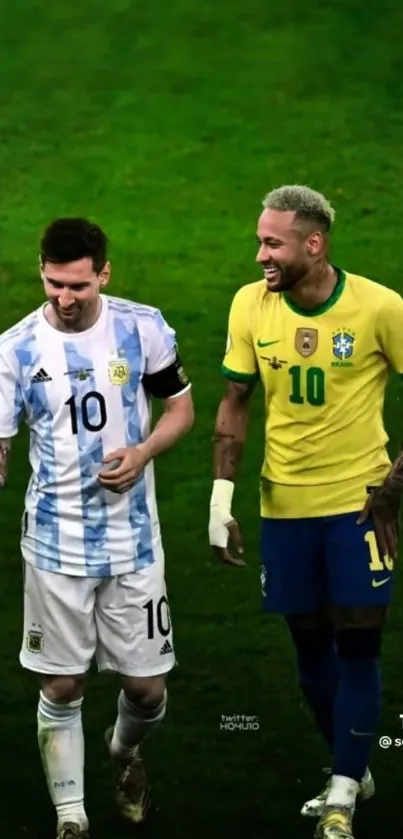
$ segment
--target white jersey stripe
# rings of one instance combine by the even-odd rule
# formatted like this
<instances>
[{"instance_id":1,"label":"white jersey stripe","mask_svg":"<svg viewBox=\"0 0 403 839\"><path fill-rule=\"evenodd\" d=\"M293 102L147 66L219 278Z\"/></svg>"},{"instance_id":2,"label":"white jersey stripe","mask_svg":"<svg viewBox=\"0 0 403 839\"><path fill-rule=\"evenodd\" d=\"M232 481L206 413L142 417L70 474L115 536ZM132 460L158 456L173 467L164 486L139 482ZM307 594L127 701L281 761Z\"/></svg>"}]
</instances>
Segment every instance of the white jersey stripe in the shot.
<instances>
[{"instance_id":1,"label":"white jersey stripe","mask_svg":"<svg viewBox=\"0 0 403 839\"><path fill-rule=\"evenodd\" d=\"M143 355L139 332L137 326L132 324L129 332L127 323L115 314L114 319L114 328L117 346L121 348L128 362L130 370L130 380L121 386L121 396L125 430L125 446L134 446L144 441L145 437L148 432L148 409L147 400L143 388L139 389ZM151 564L154 560L152 548L152 538L149 512L146 497L145 477L143 473L128 495L129 505L129 519L136 541L137 568L142 568ZM145 421L146 427L141 428Z\"/></svg>"},{"instance_id":2,"label":"white jersey stripe","mask_svg":"<svg viewBox=\"0 0 403 839\"><path fill-rule=\"evenodd\" d=\"M27 533L31 534L41 558L41 568L51 571L60 570L61 564L59 550L59 525L57 487L55 477L56 460L53 434L51 433L52 415L48 401L45 382L39 381L32 383L32 370L40 367L41 356L36 333L31 331L20 336L21 342L14 352L20 365L22 383L31 377L30 396L27 411L29 425L35 415L36 430L42 441L41 456L35 458L36 480L34 487L36 498L35 505L27 504Z\"/></svg>"},{"instance_id":3,"label":"white jersey stripe","mask_svg":"<svg viewBox=\"0 0 403 839\"><path fill-rule=\"evenodd\" d=\"M64 342L53 342L52 349L52 382L45 385L45 389L51 390L54 383L53 371L59 371L57 378L57 395L58 405L52 405L53 411L53 426L51 430L54 443L54 461L55 487L57 491L58 501L58 516L62 518L62 524L59 528L59 543L54 546L55 556L59 558L70 554L73 562L82 564L83 559L84 521L83 523L80 489L80 467L77 435L73 435L71 422L70 409L68 403L72 396L70 378L66 373L68 369ZM38 337L38 342L44 363L48 353L47 335L41 330ZM50 375L50 366L43 364L46 373ZM65 458L68 451L69 457Z\"/></svg>"},{"instance_id":4,"label":"white jersey stripe","mask_svg":"<svg viewBox=\"0 0 403 839\"><path fill-rule=\"evenodd\" d=\"M104 457L101 430L106 420L106 408L104 396L97 391L93 368L92 357L72 341L65 341L64 345L67 368L70 380L71 396L68 401L73 434L77 440L81 505L81 512L84 529L84 559L87 572L91 577L91 569L95 564L99 576L105 577L110 576L110 557L106 551L104 545L108 524L108 510L105 490L95 483L94 466L102 463ZM83 380L76 375L79 370L88 371L88 376ZM85 349L91 347L90 342Z\"/></svg>"}]
</instances>

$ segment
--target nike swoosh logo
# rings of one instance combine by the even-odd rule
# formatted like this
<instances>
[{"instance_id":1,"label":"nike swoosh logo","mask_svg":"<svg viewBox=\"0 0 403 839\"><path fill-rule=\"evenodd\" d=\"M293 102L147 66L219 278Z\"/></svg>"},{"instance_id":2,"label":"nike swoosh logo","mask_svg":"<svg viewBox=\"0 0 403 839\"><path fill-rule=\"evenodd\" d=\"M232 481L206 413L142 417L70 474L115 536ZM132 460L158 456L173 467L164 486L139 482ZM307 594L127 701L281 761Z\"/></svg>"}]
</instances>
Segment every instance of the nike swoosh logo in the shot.
<instances>
[{"instance_id":1,"label":"nike swoosh logo","mask_svg":"<svg viewBox=\"0 0 403 839\"><path fill-rule=\"evenodd\" d=\"M380 580L372 580L372 587L377 588L387 583L391 578L392 577L390 577Z\"/></svg>"},{"instance_id":2,"label":"nike swoosh logo","mask_svg":"<svg viewBox=\"0 0 403 839\"><path fill-rule=\"evenodd\" d=\"M264 342L263 342L259 339L257 342L257 346L261 348L267 347L278 343L280 342L279 340Z\"/></svg>"},{"instance_id":3,"label":"nike swoosh logo","mask_svg":"<svg viewBox=\"0 0 403 839\"><path fill-rule=\"evenodd\" d=\"M367 737L372 736L370 737L374 736L374 733L372 732L359 732L352 728L350 731L351 734L355 736L365 736Z\"/></svg>"}]
</instances>

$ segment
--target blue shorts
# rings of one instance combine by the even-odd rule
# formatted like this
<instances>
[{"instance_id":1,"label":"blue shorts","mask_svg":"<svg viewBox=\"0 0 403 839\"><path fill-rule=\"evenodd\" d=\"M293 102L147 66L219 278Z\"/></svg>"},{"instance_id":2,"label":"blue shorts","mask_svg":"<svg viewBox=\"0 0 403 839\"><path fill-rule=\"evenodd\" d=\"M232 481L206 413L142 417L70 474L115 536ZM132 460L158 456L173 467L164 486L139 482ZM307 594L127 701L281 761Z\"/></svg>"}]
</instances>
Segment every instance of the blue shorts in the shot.
<instances>
[{"instance_id":1,"label":"blue shorts","mask_svg":"<svg viewBox=\"0 0 403 839\"><path fill-rule=\"evenodd\" d=\"M389 604L391 599L393 564L389 557L380 560L372 522L356 525L359 512L316 518L294 519L262 519L261 540L261 578L264 610L287 615L314 612L329 606L363 607Z\"/></svg>"}]
</instances>

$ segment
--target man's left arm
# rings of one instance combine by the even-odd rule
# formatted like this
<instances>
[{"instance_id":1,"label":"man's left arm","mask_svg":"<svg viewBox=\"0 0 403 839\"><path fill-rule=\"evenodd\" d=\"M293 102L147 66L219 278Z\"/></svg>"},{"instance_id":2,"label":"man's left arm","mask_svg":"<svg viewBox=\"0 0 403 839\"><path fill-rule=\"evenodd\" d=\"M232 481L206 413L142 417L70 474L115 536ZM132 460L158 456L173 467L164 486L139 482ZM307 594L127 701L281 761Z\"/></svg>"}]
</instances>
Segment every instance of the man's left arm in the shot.
<instances>
[{"instance_id":1,"label":"man's left arm","mask_svg":"<svg viewBox=\"0 0 403 839\"><path fill-rule=\"evenodd\" d=\"M184 369L178 353L175 331L169 326L158 310L155 316L153 326L150 332L148 345L149 349L145 372L143 376L143 384L146 391L152 398L163 400L163 413L147 440L142 444L142 448L149 460L170 448L183 436L191 430L194 422L194 409L190 381Z\"/></svg>"},{"instance_id":2,"label":"man's left arm","mask_svg":"<svg viewBox=\"0 0 403 839\"><path fill-rule=\"evenodd\" d=\"M379 515L385 522L390 521L399 516L401 499L403 491L403 374L400 374L400 380L398 386L397 404L398 408L397 415L400 427L400 432L401 436L399 446L399 453L393 462L390 470L381 487L372 489L372 498L371 509L373 513Z\"/></svg>"},{"instance_id":3,"label":"man's left arm","mask_svg":"<svg viewBox=\"0 0 403 839\"><path fill-rule=\"evenodd\" d=\"M143 386L150 397L163 401L163 412L149 436L145 441L135 446L110 453L104 460L106 466L116 460L120 460L120 466L109 470L104 467L99 474L99 481L105 488L118 492L124 492L131 488L147 464L158 455L171 448L181 438L190 431L194 423L194 409L190 382L178 354L175 333L164 320L158 311L148 338L148 351L145 372L143 376Z\"/></svg>"},{"instance_id":4,"label":"man's left arm","mask_svg":"<svg viewBox=\"0 0 403 839\"><path fill-rule=\"evenodd\" d=\"M178 440L190 431L194 423L194 408L191 392L190 390L175 396L163 399L163 412L147 440L140 445L148 461L172 447Z\"/></svg>"},{"instance_id":5,"label":"man's left arm","mask_svg":"<svg viewBox=\"0 0 403 839\"><path fill-rule=\"evenodd\" d=\"M396 558L398 546L398 522L403 486L403 300L397 293L391 292L379 312L377 320L377 331L380 348L392 367L400 376L400 384L398 398L401 441L400 446L400 451L381 487L372 488L368 504L373 518L381 552Z\"/></svg>"}]
</instances>

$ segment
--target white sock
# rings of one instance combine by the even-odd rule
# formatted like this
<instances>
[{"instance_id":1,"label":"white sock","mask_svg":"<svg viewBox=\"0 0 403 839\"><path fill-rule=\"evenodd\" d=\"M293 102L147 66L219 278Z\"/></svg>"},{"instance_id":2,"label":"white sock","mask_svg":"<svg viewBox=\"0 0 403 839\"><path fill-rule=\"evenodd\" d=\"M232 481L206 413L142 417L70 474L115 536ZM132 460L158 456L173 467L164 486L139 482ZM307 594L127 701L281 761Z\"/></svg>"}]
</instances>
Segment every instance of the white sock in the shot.
<instances>
[{"instance_id":1,"label":"white sock","mask_svg":"<svg viewBox=\"0 0 403 839\"><path fill-rule=\"evenodd\" d=\"M118 714L110 746L111 755L116 759L129 760L134 757L141 742L155 727L161 723L166 713L167 697L167 691L165 691L164 698L158 707L149 709L134 704L122 690L118 698Z\"/></svg>"},{"instance_id":2,"label":"white sock","mask_svg":"<svg viewBox=\"0 0 403 839\"><path fill-rule=\"evenodd\" d=\"M77 822L84 827L89 826L84 807L84 743L81 712L82 699L67 703L54 703L41 692L39 698L37 719L38 727L38 742L45 774L50 795L57 812L58 826L67 821Z\"/></svg>"},{"instance_id":3,"label":"white sock","mask_svg":"<svg viewBox=\"0 0 403 839\"><path fill-rule=\"evenodd\" d=\"M326 802L326 806L340 806L354 808L359 787L358 782L353 779L344 776L336 775L332 775L331 781L331 785Z\"/></svg>"}]
</instances>

